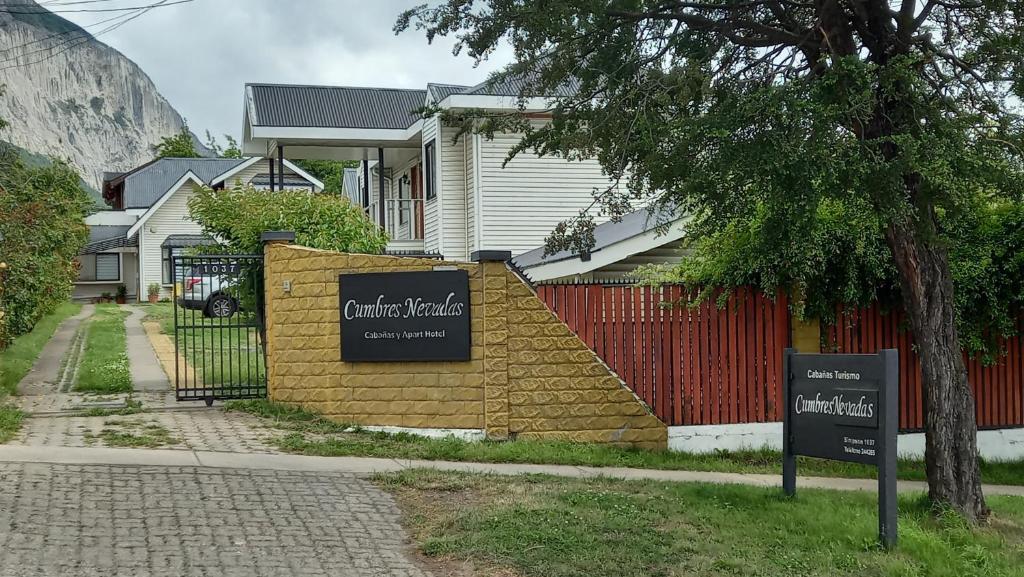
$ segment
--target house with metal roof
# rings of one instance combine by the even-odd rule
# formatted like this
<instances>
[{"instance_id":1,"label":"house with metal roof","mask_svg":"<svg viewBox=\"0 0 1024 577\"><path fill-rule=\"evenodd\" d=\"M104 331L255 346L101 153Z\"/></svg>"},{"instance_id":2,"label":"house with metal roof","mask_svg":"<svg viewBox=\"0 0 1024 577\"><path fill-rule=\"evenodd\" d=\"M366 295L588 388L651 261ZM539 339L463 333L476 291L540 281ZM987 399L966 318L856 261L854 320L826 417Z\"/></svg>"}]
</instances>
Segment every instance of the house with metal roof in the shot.
<instances>
[{"instance_id":1,"label":"house with metal roof","mask_svg":"<svg viewBox=\"0 0 1024 577\"><path fill-rule=\"evenodd\" d=\"M87 217L90 233L89 241L78 256L79 274L72 297L81 300L93 299L105 293L115 294L120 285L124 285L129 299L145 299L149 284L159 284L161 297L169 297L171 285L170 263L172 255L180 254L191 247L212 242L203 236L200 226L189 218L187 203L196 186L224 187L242 183L273 190L307 190L320 193L325 185L289 160L253 157L239 159L217 158L165 158L157 159L127 172L104 173L103 196L110 208Z\"/></svg>"},{"instance_id":2,"label":"house with metal roof","mask_svg":"<svg viewBox=\"0 0 1024 577\"><path fill-rule=\"evenodd\" d=\"M346 175L346 191L391 238L390 252L437 255L453 260L468 260L475 251L508 250L531 265L534 281L590 273L597 260L567 255L544 257L538 248L559 222L594 208L594 192L614 186L595 159L571 160L523 152L508 160L509 151L522 139L519 134L497 134L491 140L446 124L436 115L425 115L423 110L435 108L455 112L462 110L525 111L538 125L550 121L551 97L520 97L529 84L524 78L510 77L469 86L431 83L422 89L408 89L260 84L245 85L242 149L245 154L305 159L352 160L361 162L355 175ZM620 239L591 252L603 258L633 249L648 255L635 258L635 263L656 260L671 253L670 260L678 260L677 237L660 234L672 228L642 224L637 216L599 227L603 237ZM598 276L620 272L634 264L628 263L615 267L610 264ZM573 258L579 266L567 266Z\"/></svg>"}]
</instances>

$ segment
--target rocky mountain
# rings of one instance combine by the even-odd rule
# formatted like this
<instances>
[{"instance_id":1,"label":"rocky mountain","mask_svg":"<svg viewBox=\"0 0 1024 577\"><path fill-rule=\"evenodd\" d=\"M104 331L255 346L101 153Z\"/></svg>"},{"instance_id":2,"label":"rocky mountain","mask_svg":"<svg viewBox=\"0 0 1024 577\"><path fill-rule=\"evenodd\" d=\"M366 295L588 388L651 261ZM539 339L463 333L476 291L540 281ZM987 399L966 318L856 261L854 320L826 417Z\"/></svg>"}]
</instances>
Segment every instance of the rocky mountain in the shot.
<instances>
[{"instance_id":1,"label":"rocky mountain","mask_svg":"<svg viewBox=\"0 0 1024 577\"><path fill-rule=\"evenodd\" d=\"M0 116L11 125L0 133L0 138L36 154L50 155L67 159L78 168L87 184L98 188L104 171L125 171L152 159L151 146L164 137L180 131L183 125L182 117L159 92L143 70L124 55L96 39L86 30L42 8L32 0L25 1L0 3L0 85L7 86L0 98Z\"/></svg>"}]
</instances>

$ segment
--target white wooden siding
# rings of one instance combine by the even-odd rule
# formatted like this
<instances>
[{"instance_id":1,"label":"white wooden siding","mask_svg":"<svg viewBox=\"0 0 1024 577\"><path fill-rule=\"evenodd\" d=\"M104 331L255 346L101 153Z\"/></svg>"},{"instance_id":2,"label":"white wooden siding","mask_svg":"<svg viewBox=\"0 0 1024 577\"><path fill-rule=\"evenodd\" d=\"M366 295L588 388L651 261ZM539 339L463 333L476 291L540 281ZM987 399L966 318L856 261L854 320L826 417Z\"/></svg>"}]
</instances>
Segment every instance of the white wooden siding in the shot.
<instances>
[{"instance_id":1,"label":"white wooden siding","mask_svg":"<svg viewBox=\"0 0 1024 577\"><path fill-rule=\"evenodd\" d=\"M475 188L476 184L475 179L475 149L472 136L468 135L464 136L466 142L464 146L464 186L467 195L466 204L467 234L468 253L478 250L476 235L476 199L478 194Z\"/></svg>"},{"instance_id":2,"label":"white wooden siding","mask_svg":"<svg viewBox=\"0 0 1024 577\"><path fill-rule=\"evenodd\" d=\"M580 210L592 206L594 189L605 189L610 183L596 160L572 162L556 157L540 157L528 152L521 152L503 168L502 164L511 148L520 141L521 135L515 134L495 135L493 140L482 139L480 152L481 222L481 248L489 250L510 250L517 255L542 245L544 240L560 221L576 216ZM598 224L607 219L597 218Z\"/></svg>"},{"instance_id":3,"label":"white wooden siding","mask_svg":"<svg viewBox=\"0 0 1024 577\"><path fill-rule=\"evenodd\" d=\"M187 182L178 189L142 226L139 232L139 254L140 266L139 285L142 289L139 294L146 294L145 288L151 283L163 284L162 275L161 245L168 236L175 234L201 234L202 228L188 217L187 201L194 194L193 183ZM164 285L161 292L161 298L170 298L170 285Z\"/></svg>"},{"instance_id":4,"label":"white wooden siding","mask_svg":"<svg viewBox=\"0 0 1024 577\"><path fill-rule=\"evenodd\" d=\"M441 239L439 224L439 203L436 197L424 201L424 250L428 252L444 252L440 245ZM436 116L423 120L421 157L426 159L426 145L435 139L437 135L437 121ZM424 165L423 178L427 178L427 167ZM425 180L423 184L424 198L426 194L426 185ZM434 166L434 173L438 175L438 167ZM435 142L435 160L438 146Z\"/></svg>"},{"instance_id":5,"label":"white wooden siding","mask_svg":"<svg viewBox=\"0 0 1024 577\"><path fill-rule=\"evenodd\" d=\"M439 230L443 237L443 256L450 260L467 260L469 256L466 229L466 197L464 161L464 147L467 137L463 136L456 143L451 142L456 130L450 127L438 126L437 145L440 167L439 175L441 202L441 212L439 220Z\"/></svg>"}]
</instances>

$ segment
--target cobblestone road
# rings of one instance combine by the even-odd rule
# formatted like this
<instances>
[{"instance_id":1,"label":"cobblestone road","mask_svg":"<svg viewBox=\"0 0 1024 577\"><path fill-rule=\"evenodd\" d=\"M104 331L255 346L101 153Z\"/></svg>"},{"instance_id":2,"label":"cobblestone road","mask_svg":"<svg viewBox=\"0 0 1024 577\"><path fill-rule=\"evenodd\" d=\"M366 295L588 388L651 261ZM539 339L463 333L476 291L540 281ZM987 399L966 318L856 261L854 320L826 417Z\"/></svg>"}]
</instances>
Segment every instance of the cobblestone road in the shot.
<instances>
[{"instance_id":1,"label":"cobblestone road","mask_svg":"<svg viewBox=\"0 0 1024 577\"><path fill-rule=\"evenodd\" d=\"M398 522L399 512L389 496L364 480L345 474L309 473L177 467L80 466L0 463L0 577L89 577L298 576L367 576L424 577L428 575L409 559L410 546Z\"/></svg>"}]
</instances>

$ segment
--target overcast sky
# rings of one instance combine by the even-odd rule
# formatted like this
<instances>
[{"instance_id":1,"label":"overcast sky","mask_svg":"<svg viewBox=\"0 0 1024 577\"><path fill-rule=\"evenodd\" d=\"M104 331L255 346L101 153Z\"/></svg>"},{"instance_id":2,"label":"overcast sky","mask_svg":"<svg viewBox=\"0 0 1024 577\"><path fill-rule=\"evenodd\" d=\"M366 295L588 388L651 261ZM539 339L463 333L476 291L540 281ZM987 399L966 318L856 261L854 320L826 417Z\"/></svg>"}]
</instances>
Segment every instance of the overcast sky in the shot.
<instances>
[{"instance_id":1,"label":"overcast sky","mask_svg":"<svg viewBox=\"0 0 1024 577\"><path fill-rule=\"evenodd\" d=\"M206 129L218 136L225 133L240 137L244 83L259 82L421 88L428 82L475 84L485 79L488 73L507 62L510 54L500 52L476 69L468 56L452 57L452 39L439 39L429 46L423 33L413 30L396 37L392 30L397 15L404 9L427 0L197 0L187 3L156 9L98 38L133 60L151 77L158 89L187 120L194 132L202 137ZM107 14L60 14L83 26L111 16ZM117 0L103 3L109 6L140 6L149 0Z\"/></svg>"}]
</instances>

